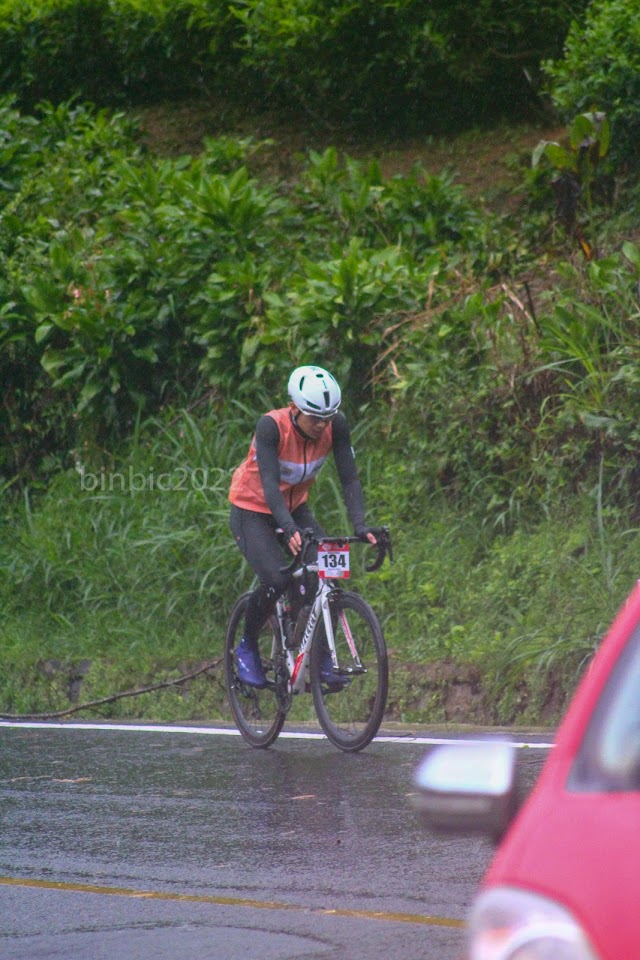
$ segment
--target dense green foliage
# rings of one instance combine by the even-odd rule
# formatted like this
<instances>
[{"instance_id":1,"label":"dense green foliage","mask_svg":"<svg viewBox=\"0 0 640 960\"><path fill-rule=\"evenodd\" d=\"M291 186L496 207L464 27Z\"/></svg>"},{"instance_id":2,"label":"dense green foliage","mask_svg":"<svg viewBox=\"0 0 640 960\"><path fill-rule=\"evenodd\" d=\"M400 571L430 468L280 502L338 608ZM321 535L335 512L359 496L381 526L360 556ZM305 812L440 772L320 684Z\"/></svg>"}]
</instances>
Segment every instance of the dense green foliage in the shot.
<instances>
[{"instance_id":1,"label":"dense green foliage","mask_svg":"<svg viewBox=\"0 0 640 960\"><path fill-rule=\"evenodd\" d=\"M277 107L323 123L343 120L402 132L444 130L502 115L519 118L541 104L541 77L546 75L547 92L565 121L590 110L605 111L612 121L614 133L612 160L632 164L638 149L639 0L536 0L486 0L473 4L463 0L91 0L1 0L0 5L0 94L14 94L28 110L44 99L57 103L76 97L111 106L179 100L196 95L211 97L223 111L230 102L249 108Z\"/></svg>"},{"instance_id":2,"label":"dense green foliage","mask_svg":"<svg viewBox=\"0 0 640 960\"><path fill-rule=\"evenodd\" d=\"M613 127L612 154L615 160L630 168L636 164L640 148L640 3L636 0L596 0L589 5L584 23L574 23L566 40L563 59L545 64L545 70L550 82L553 101L565 120L569 120L577 113L594 109L607 112Z\"/></svg>"},{"instance_id":3,"label":"dense green foliage","mask_svg":"<svg viewBox=\"0 0 640 960\"><path fill-rule=\"evenodd\" d=\"M380 334L400 313L411 310L448 249L478 250L478 214L456 187L417 168L410 177L383 181L376 164L339 163L335 150L312 156L300 182L288 192L253 179L244 163L253 148L249 142L209 141L198 158L157 161L137 147L125 118L76 106L43 107L39 121L23 117L7 102L0 113L7 134L0 159L9 181L0 233L3 303L0 363L4 382L15 386L6 398L0 469L6 479L34 465L32 456L125 437L139 412L149 413L178 393L193 390L201 374L224 392L247 393L258 374L275 384L301 353L322 351L344 376L355 366L354 382L370 368Z\"/></svg>"},{"instance_id":4,"label":"dense green foliage","mask_svg":"<svg viewBox=\"0 0 640 960\"><path fill-rule=\"evenodd\" d=\"M243 22L243 62L264 75L271 90L318 114L328 101L333 112L371 120L388 119L391 112L403 128L430 117L439 122L474 121L497 110L519 111L536 95L530 82L547 50L559 51L572 18L584 10L584 2L505 3L492 0L470 5L466 0L362 0L356 3L344 0L236 0L233 4Z\"/></svg>"},{"instance_id":5,"label":"dense green foliage","mask_svg":"<svg viewBox=\"0 0 640 960\"><path fill-rule=\"evenodd\" d=\"M258 174L259 143L209 139L197 158L159 159L143 150L135 126L123 116L76 105L43 106L27 117L6 99L0 109L0 175L2 179L0 373L4 387L0 442L3 499L0 514L0 600L4 613L2 702L7 709L39 709L67 693L43 682L42 662L92 663L86 683L94 694L218 654L229 605L248 574L228 532L227 488L260 412L283 401L282 385L291 365L316 359L336 371L343 383L371 519L392 525L398 562L360 585L381 611L396 666L444 659L478 665L496 720L538 719L549 706L549 672L561 694L569 687L637 573L634 507L640 380L637 291L640 251L595 216L602 256L586 263L555 246L552 283L532 239L552 212L498 217L480 209L451 178L416 167L406 176L383 177L377 164L340 156L334 148L308 155L297 176L278 182ZM314 498L328 527L345 529L336 476L327 471ZM402 687L397 668L391 697L396 717L441 716ZM207 712L205 701L174 696L161 710L184 717ZM628 191L621 216L633 219L638 196Z\"/></svg>"},{"instance_id":6,"label":"dense green foliage","mask_svg":"<svg viewBox=\"0 0 640 960\"><path fill-rule=\"evenodd\" d=\"M44 98L57 102L75 95L102 103L178 98L205 91L216 83L223 90L232 79L239 59L235 54L236 22L225 3L199 0L6 0L0 6L0 90L17 94L24 105L32 106Z\"/></svg>"},{"instance_id":7,"label":"dense green foliage","mask_svg":"<svg viewBox=\"0 0 640 960\"><path fill-rule=\"evenodd\" d=\"M218 656L229 606L249 574L229 535L227 489L260 412L284 401L282 385L292 365L315 360L331 368L343 384L371 520L391 524L398 562L364 583L361 560L356 560L356 582L381 612L393 658L391 708L394 718L446 718L439 696L425 704L418 667L432 661L475 670L487 697L482 717L499 721L552 719L638 572L637 501L640 387L638 192L630 176L617 206L602 207L601 172L632 171L638 143L639 0L543 0L535 4L498 0L71 0L0 0L0 602L4 616L0 704L14 712L63 705L81 673L87 694L96 696ZM162 159L150 153L126 106L199 95L221 104L286 109L325 123L346 120L371 128L429 132L497 115L520 115L535 98L541 61L554 103L570 126L566 143L542 141L523 180L526 200L498 217L470 198L451 176L415 166L407 175L384 176L378 162L341 155L334 147L308 152L285 180L264 174L260 159L269 143L230 137L208 138L196 155ZM113 709L166 717L207 716L221 703L219 684L208 680L179 695ZM347 521L334 474L325 472L314 497L326 526L344 531ZM560 231L553 228L550 182L554 175Z\"/></svg>"},{"instance_id":8,"label":"dense green foliage","mask_svg":"<svg viewBox=\"0 0 640 960\"><path fill-rule=\"evenodd\" d=\"M0 92L15 92L23 105L32 106L44 98L59 102L75 94L101 104L155 102L199 93L250 104L274 104L302 110L312 117L342 118L420 129L470 121L504 112L517 115L535 100L539 61L558 55L572 18L582 14L586 0L539 0L535 5L517 0L487 0L473 5L463 0L194 0L4 0L0 5Z\"/></svg>"}]
</instances>

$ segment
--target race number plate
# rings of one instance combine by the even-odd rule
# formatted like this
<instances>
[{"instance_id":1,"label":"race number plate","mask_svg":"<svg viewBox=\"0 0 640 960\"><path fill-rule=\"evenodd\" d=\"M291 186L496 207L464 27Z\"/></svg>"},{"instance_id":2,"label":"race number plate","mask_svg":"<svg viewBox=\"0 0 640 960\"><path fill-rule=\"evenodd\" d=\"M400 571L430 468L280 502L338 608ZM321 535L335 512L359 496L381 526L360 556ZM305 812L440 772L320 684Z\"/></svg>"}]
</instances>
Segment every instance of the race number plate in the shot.
<instances>
[{"instance_id":1,"label":"race number plate","mask_svg":"<svg viewBox=\"0 0 640 960\"><path fill-rule=\"evenodd\" d=\"M318 556L319 578L347 578L350 576L349 567L349 544L325 543L318 546Z\"/></svg>"}]
</instances>

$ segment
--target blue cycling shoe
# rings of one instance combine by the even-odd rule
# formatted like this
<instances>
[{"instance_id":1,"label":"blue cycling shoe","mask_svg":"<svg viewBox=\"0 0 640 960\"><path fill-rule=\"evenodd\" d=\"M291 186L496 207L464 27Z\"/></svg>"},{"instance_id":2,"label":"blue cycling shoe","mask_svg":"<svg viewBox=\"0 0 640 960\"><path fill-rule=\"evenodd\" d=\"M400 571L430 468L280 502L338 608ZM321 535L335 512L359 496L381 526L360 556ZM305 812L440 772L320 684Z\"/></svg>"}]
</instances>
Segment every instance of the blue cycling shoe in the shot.
<instances>
[{"instance_id":1,"label":"blue cycling shoe","mask_svg":"<svg viewBox=\"0 0 640 960\"><path fill-rule=\"evenodd\" d=\"M258 688L264 688L267 684L267 680L257 646L251 645L243 638L234 652L235 656L238 679L246 685Z\"/></svg>"},{"instance_id":2,"label":"blue cycling shoe","mask_svg":"<svg viewBox=\"0 0 640 960\"><path fill-rule=\"evenodd\" d=\"M350 678L335 672L334 671L333 662L329 650L324 650L322 657L322 661L320 671L320 678L321 682L327 685L333 690L339 690L346 686L350 683Z\"/></svg>"}]
</instances>

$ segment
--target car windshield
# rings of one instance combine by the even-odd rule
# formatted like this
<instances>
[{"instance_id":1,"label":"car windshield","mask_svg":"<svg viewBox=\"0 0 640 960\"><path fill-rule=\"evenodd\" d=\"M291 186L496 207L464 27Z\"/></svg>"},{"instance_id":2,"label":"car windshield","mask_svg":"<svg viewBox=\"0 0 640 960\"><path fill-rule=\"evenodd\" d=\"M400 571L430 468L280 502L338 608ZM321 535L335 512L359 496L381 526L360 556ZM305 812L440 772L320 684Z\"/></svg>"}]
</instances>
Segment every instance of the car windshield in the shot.
<instances>
[{"instance_id":1,"label":"car windshield","mask_svg":"<svg viewBox=\"0 0 640 960\"><path fill-rule=\"evenodd\" d=\"M575 760L569 779L569 789L580 791L640 791L640 624L629 639L610 676L591 718L585 737Z\"/></svg>"}]
</instances>

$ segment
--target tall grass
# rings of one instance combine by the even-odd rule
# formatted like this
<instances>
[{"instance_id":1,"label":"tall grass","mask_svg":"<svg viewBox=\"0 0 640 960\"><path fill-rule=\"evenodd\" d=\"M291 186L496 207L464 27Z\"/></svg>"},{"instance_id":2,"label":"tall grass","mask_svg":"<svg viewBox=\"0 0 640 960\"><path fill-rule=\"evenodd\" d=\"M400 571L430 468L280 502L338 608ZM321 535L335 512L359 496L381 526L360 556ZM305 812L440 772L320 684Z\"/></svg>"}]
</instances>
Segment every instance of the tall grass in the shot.
<instances>
[{"instance_id":1,"label":"tall grass","mask_svg":"<svg viewBox=\"0 0 640 960\"><path fill-rule=\"evenodd\" d=\"M227 415L223 423L213 411L198 420L182 410L171 417L142 424L127 450L105 464L78 464L78 469L60 474L45 494L32 498L28 492L10 514L11 541L2 548L2 601L5 614L4 659L25 665L53 659L70 663L84 658L110 665L113 682L143 677L151 668L173 668L179 663L220 656L225 620L242 575L242 559L229 534L227 495L230 472L244 453L248 431L243 415Z\"/></svg>"},{"instance_id":2,"label":"tall grass","mask_svg":"<svg viewBox=\"0 0 640 960\"><path fill-rule=\"evenodd\" d=\"M195 664L220 656L226 620L233 600L253 579L229 533L227 494L231 471L244 456L258 411L231 405L223 410L172 411L141 424L121 456L61 474L45 494L27 494L4 515L0 589L5 624L0 674L0 702L4 710L42 710L68 705L70 679L85 662L81 699L100 696L187 670ZM483 523L481 512L465 510L436 492L417 500L412 486L392 482L403 461L388 458L370 412L366 426L354 428L354 443L367 496L369 521L391 524L396 561L372 577L363 572L366 549L354 550L353 586L364 593L381 615L394 667L442 660L477 665L492 696L494 719L535 718L558 688L570 689L631 585L640 557L628 520L611 506L603 471L598 484L568 505L504 533ZM111 716L212 717L224 708L219 677L192 683L189 694L170 692L112 706ZM312 506L328 530L339 532L349 529L334 469L328 465L312 495ZM402 671L392 669L392 697L406 719L426 719L430 710L402 700ZM517 699L525 688L528 700Z\"/></svg>"}]
</instances>

